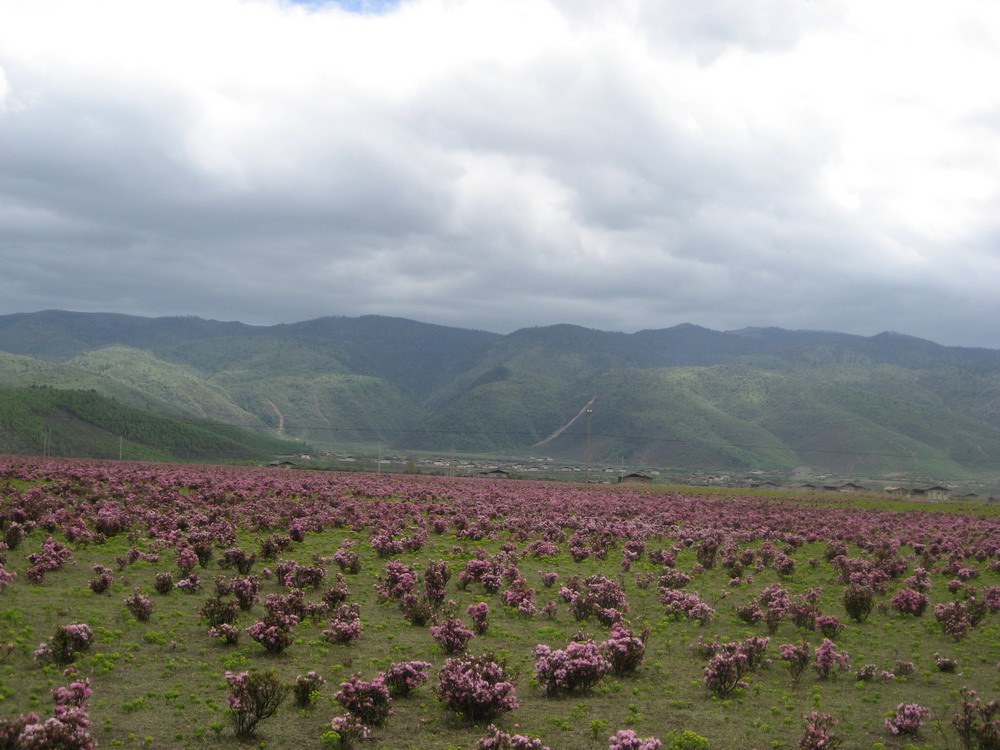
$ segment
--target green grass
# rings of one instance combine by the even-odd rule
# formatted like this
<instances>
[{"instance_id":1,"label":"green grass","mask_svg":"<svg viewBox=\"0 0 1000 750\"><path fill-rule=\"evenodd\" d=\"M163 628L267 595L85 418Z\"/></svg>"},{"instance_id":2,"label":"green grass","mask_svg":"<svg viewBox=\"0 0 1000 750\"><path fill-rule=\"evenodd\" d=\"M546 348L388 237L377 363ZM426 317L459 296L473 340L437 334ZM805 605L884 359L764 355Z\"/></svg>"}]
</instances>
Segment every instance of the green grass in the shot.
<instances>
[{"instance_id":1,"label":"green grass","mask_svg":"<svg viewBox=\"0 0 1000 750\"><path fill-rule=\"evenodd\" d=\"M270 655L247 638L234 648L211 641L196 613L220 570L214 561L198 571L207 587L201 595L152 593L154 573L173 568L171 554L155 564L140 562L117 574L112 592L96 596L87 587L93 563L114 567L114 558L128 549L126 540L118 538L76 551L77 564L51 574L41 585L29 586L21 579L1 594L0 641L16 643L15 654L0 667L0 710L4 716L48 707L48 690L61 683L58 667L33 665L29 654L60 624L83 621L95 627L95 646L76 663L93 681L93 733L103 746L166 747L236 746L225 716L225 671L273 668L286 680L312 669L329 680L316 707L302 711L287 703L275 718L262 725L260 741L270 748L316 747L331 718L343 712L331 699L338 681L357 671L370 678L393 660L422 659L440 666L445 659L425 629L407 624L393 604L378 604L372 585L385 563L362 543L363 573L347 577L352 600L361 603L365 635L351 646L326 645L319 635L325 624L305 622L296 630L297 642L281 655ZM915 662L917 671L910 679L857 684L848 674L823 682L810 673L794 686L778 662L750 678L750 687L722 701L707 695L701 684L703 662L690 648L702 636L734 641L763 631L740 622L732 611L777 577L770 570L756 576L753 586L729 589L725 571L714 569L696 577L690 586L719 611L716 621L706 628L662 617L656 588L638 589L633 574L624 577L633 622L652 627L644 666L633 677L604 679L590 694L551 699L532 688L534 644L544 642L559 648L582 632L602 641L608 630L594 622L575 622L561 604L557 621L526 619L490 598L492 627L485 636L472 640L471 651L505 653L519 676L520 709L497 721L503 728L537 734L551 748L606 748L606 736L621 728L634 728L641 737L691 730L709 739L713 748L794 747L805 715L814 709L836 715L847 747L904 746L887 736L881 722L900 702L918 702L947 724L961 687L972 687L988 697L1000 687L995 666L998 623L994 614L960 643L944 637L932 615L917 619L876 612L866 623L849 625L839 643L857 667L870 662L889 670L897 659ZM486 731L445 714L426 685L409 698L394 701L394 714L370 746L380 748L469 748ZM832 569L825 565L813 570L805 561L822 556L823 546L809 543L797 551L798 573L785 584L793 595L817 586L824 590L820 609L845 619ZM434 537L424 551L398 556L419 568L424 560L445 558L456 573L477 546L497 553L499 542L468 543L449 535ZM563 580L571 574L613 573L618 560L572 562L565 552L553 560L526 559L518 566L531 584L538 586L538 572L558 569ZM304 562L333 553L352 533L342 530L310 536L288 556ZM139 623L126 612L121 599L134 588L149 594L156 604L149 623ZM476 585L457 591L454 576L448 589L460 612L483 595ZM820 638L783 623L772 639L772 657L778 643ZM23 570L25 556L41 542L36 532L10 558L8 569ZM942 651L960 662L957 675L936 672L932 654ZM918 748L944 746L929 724L917 741ZM690 571L696 561L689 549L678 559L678 568ZM939 579L930 595L935 602L949 598ZM997 574L984 573L980 586L1000 584ZM555 597L555 590L538 589L540 603ZM672 539L650 540L650 550L671 544ZM657 572L649 563L638 563L633 572ZM265 585L264 594L282 590L273 580Z\"/></svg>"}]
</instances>

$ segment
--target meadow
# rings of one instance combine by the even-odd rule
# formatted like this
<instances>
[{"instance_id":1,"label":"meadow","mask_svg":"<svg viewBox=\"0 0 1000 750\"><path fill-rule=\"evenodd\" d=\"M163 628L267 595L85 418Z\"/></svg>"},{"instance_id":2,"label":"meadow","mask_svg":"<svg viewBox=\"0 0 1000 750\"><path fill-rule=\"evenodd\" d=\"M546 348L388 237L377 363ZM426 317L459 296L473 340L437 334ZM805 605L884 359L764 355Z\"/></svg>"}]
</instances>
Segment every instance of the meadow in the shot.
<instances>
[{"instance_id":1,"label":"meadow","mask_svg":"<svg viewBox=\"0 0 1000 750\"><path fill-rule=\"evenodd\" d=\"M767 498L534 482L2 457L0 466L0 748L347 747L352 734L371 734L354 747L454 749L483 747L619 750L758 748L1000 748L1000 711L988 704L1000 694L1000 521L993 515L942 505L892 510L821 498ZM286 695L273 714L248 728L248 681Z\"/></svg>"}]
</instances>

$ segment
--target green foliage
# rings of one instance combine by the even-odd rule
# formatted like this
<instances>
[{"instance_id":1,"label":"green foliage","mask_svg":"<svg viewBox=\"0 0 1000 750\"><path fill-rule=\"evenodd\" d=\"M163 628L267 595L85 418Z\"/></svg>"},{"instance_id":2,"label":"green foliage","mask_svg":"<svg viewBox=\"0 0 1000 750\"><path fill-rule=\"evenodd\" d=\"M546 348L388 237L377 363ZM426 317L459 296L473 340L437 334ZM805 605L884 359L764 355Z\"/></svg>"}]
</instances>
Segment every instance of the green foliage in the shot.
<instances>
[{"instance_id":1,"label":"green foliage","mask_svg":"<svg viewBox=\"0 0 1000 750\"><path fill-rule=\"evenodd\" d=\"M235 427L212 423L193 424L188 421L127 406L90 391L0 387L0 453L48 454L72 457L118 458L146 460L252 459L289 451L288 443Z\"/></svg>"}]
</instances>

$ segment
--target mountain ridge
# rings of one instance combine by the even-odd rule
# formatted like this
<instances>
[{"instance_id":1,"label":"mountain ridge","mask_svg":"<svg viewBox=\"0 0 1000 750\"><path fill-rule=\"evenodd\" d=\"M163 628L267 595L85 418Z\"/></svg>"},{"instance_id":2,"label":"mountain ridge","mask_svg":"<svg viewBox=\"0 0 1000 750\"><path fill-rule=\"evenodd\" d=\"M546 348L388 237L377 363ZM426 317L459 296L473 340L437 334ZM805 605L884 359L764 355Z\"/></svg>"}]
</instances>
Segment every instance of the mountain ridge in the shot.
<instances>
[{"instance_id":1,"label":"mountain ridge","mask_svg":"<svg viewBox=\"0 0 1000 750\"><path fill-rule=\"evenodd\" d=\"M436 325L390 316L328 316L295 323L260 326L180 316L148 318L110 313L40 312L0 316L0 372L0 385L87 387L132 406L216 419L275 434L280 420L286 435L316 443L377 442L404 450L524 451L568 421L591 397L597 397L593 418L595 460L660 465L697 465L726 469L814 467L818 470L920 471L922 463L942 477L1000 468L1000 350L948 346L888 331L872 336L768 327L717 331L690 323L626 333L561 324L523 328L507 334ZM583 453L583 419L545 447L547 455L571 458Z\"/></svg>"}]
</instances>

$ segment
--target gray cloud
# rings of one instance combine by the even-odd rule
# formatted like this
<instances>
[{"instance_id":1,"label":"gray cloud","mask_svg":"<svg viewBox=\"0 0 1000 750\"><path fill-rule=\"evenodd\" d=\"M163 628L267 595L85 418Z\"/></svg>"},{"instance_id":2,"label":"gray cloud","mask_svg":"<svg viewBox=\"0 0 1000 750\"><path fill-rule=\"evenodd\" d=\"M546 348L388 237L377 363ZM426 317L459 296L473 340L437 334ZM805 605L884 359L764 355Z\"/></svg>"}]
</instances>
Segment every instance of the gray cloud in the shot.
<instances>
[{"instance_id":1,"label":"gray cloud","mask_svg":"<svg viewBox=\"0 0 1000 750\"><path fill-rule=\"evenodd\" d=\"M313 3L307 11L274 1L181 3L152 0L149 26L126 2L103 0L63 21L81 27L73 38L50 38L57 0L38 0L37 12L16 15L0 10L0 313L58 308L153 315L188 314L254 323L288 322L323 315L380 313L498 331L565 321L617 331L661 327L688 321L719 328L767 325L874 333L887 328L948 343L999 347L995 205L1000 171L991 135L1000 101L948 80L999 56L985 44L964 58L970 17L990 35L1000 23L992 12L959 2L953 37L941 32L936 80L919 64L921 38L888 51L917 66L912 83L874 65L891 27L861 0L827 4L779 0L750 4L727 0L701 3L469 2L442 4L413 0L371 15ZM160 45L156 23L179 45Z\"/></svg>"}]
</instances>

